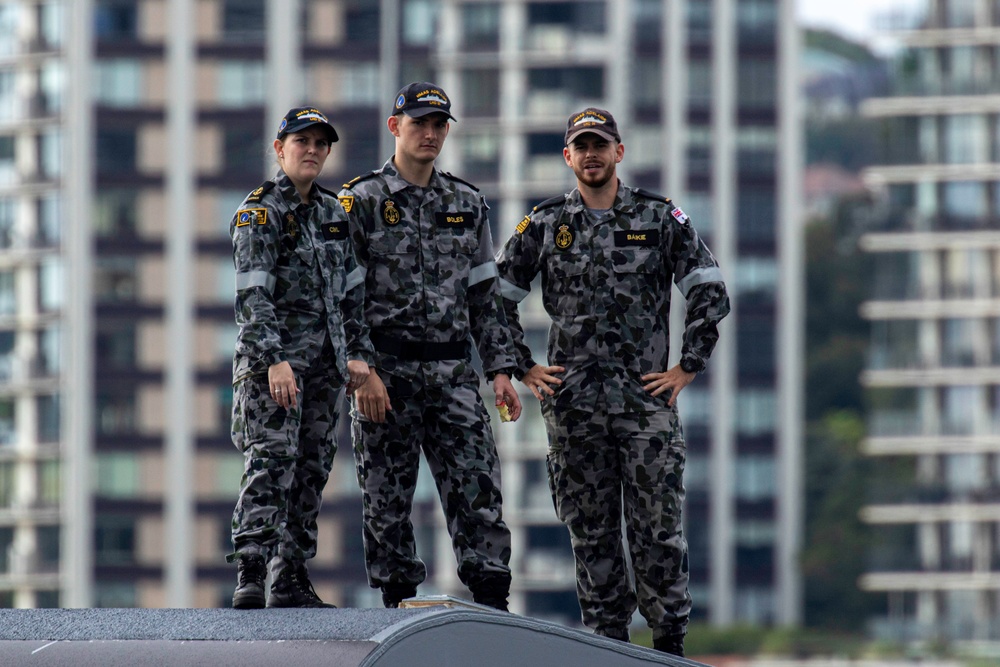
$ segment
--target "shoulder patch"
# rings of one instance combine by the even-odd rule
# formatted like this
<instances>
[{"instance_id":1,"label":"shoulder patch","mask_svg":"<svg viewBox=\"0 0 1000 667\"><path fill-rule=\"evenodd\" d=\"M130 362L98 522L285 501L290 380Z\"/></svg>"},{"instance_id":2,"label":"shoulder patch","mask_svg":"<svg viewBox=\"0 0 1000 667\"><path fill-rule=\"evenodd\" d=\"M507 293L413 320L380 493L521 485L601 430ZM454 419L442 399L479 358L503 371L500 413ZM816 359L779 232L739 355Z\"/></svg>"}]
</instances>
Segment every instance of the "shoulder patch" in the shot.
<instances>
[{"instance_id":1,"label":"shoulder patch","mask_svg":"<svg viewBox=\"0 0 1000 667\"><path fill-rule=\"evenodd\" d=\"M479 188L471 183L452 174L444 171L438 172L443 176L449 179L463 184L469 187L476 192L479 192Z\"/></svg>"},{"instance_id":2,"label":"shoulder patch","mask_svg":"<svg viewBox=\"0 0 1000 667\"><path fill-rule=\"evenodd\" d=\"M358 183L371 178L380 173L381 170L373 170L373 171L360 175L345 183L342 187L346 189L350 189Z\"/></svg>"},{"instance_id":3,"label":"shoulder patch","mask_svg":"<svg viewBox=\"0 0 1000 667\"><path fill-rule=\"evenodd\" d=\"M648 199L651 199L666 203L671 203L671 199L662 195L650 192L650 191L640 188L636 188L635 193L640 195Z\"/></svg>"},{"instance_id":4,"label":"shoulder patch","mask_svg":"<svg viewBox=\"0 0 1000 667\"><path fill-rule=\"evenodd\" d=\"M236 221L235 226L238 227L248 226L252 224L263 225L267 222L267 208L241 208L236 214Z\"/></svg>"},{"instance_id":5,"label":"shoulder patch","mask_svg":"<svg viewBox=\"0 0 1000 667\"><path fill-rule=\"evenodd\" d=\"M545 200L533 207L533 213L565 202L566 200L565 195L559 195Z\"/></svg>"},{"instance_id":6,"label":"shoulder patch","mask_svg":"<svg viewBox=\"0 0 1000 667\"><path fill-rule=\"evenodd\" d=\"M276 185L274 181L268 180L250 193L245 200L248 203L253 203L260 202L263 196Z\"/></svg>"}]
</instances>

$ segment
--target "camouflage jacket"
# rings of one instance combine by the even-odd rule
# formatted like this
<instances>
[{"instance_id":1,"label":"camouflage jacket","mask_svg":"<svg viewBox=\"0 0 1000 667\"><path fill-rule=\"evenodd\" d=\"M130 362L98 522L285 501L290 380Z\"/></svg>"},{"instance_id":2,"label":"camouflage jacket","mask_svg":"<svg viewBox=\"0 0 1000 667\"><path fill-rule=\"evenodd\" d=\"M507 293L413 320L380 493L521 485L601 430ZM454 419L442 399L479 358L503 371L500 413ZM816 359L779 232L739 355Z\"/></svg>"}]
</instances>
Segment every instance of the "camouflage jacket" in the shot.
<instances>
[{"instance_id":1,"label":"camouflage jacket","mask_svg":"<svg viewBox=\"0 0 1000 667\"><path fill-rule=\"evenodd\" d=\"M548 340L548 362L567 368L554 400L585 409L594 403L602 392L610 410L624 412L653 410L665 407L669 394L653 398L643 389L642 374L667 371L669 344L668 329L672 280L687 299L687 314L681 355L703 367L718 340L718 323L729 313L730 303L718 264L684 213L669 200L620 184L612 210L604 214L587 211L578 190L540 203L520 223L498 255L498 268L508 322L514 339L519 378L534 365L517 313L518 303L528 295L533 278L541 272L543 304L553 321Z\"/></svg>"},{"instance_id":2,"label":"camouflage jacket","mask_svg":"<svg viewBox=\"0 0 1000 667\"><path fill-rule=\"evenodd\" d=\"M250 375L266 374L269 366L287 360L296 372L329 372L343 383L347 377L346 359L373 360L373 352L361 314L364 300L363 276L352 250L345 214L333 194L313 184L309 205L303 203L290 179L280 169L277 175L247 196L230 222L236 278L235 318L239 328L233 367L234 382ZM319 360L325 345L334 357L331 369L317 367L332 360Z\"/></svg>"},{"instance_id":3,"label":"camouflage jacket","mask_svg":"<svg viewBox=\"0 0 1000 667\"><path fill-rule=\"evenodd\" d=\"M357 259L366 272L366 319L374 334L390 335L398 340L438 343L475 341L486 376L501 370L513 371L514 360L510 350L511 340L502 311L487 205L476 188L447 173L435 170L427 187L417 187L400 177L391 159L378 170L351 180L341 191L340 200L348 214ZM422 375L425 382L436 385L479 380L472 365L471 345L462 359L427 361L407 359L377 351L378 369L407 377Z\"/></svg>"}]
</instances>

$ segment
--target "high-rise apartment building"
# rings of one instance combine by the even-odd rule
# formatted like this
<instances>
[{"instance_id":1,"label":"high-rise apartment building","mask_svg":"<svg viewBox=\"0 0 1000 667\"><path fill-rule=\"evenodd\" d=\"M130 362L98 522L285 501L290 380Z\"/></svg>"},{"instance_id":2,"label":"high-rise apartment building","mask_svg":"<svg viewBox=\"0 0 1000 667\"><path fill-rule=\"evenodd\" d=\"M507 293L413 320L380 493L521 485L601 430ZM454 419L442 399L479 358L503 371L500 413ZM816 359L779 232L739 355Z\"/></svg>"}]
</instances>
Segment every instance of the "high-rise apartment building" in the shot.
<instances>
[{"instance_id":1,"label":"high-rise apartment building","mask_svg":"<svg viewBox=\"0 0 1000 667\"><path fill-rule=\"evenodd\" d=\"M0 224L11 230L0 254L0 336L11 370L0 386L0 495L0 602L10 605L215 606L228 603L235 571L223 562L242 459L229 442L230 366L234 336L229 218L242 197L274 169L266 155L277 121L288 107L307 101L328 112L340 134L322 180L331 187L381 164L393 148L384 123L393 95L407 80L434 79L452 96L457 118L440 166L480 185L491 206L496 242L501 244L533 204L573 187L561 154L566 117L589 104L612 110L624 135L623 181L669 195L688 213L721 262L735 304L708 372L685 390L681 407L689 449L686 517L696 618L717 623L794 624L800 619L802 268L799 220L800 144L794 3L790 0L24 0L0 4L0 21L16 25L18 38L0 37L0 174ZM578 616L568 537L553 513L545 473L546 437L537 407L522 386L529 409L517 424L496 426L504 467L505 517L514 535L512 610L576 624ZM358 491L345 431L321 518L320 554L312 570L320 595L342 605L377 605L363 577ZM418 538L431 574L421 592L462 593L429 475L422 476L415 513ZM540 360L549 323L537 298L521 306ZM677 312L673 357L679 354L682 314Z\"/></svg>"},{"instance_id":2,"label":"high-rise apartment building","mask_svg":"<svg viewBox=\"0 0 1000 667\"><path fill-rule=\"evenodd\" d=\"M864 179L883 194L884 210L861 244L874 257L878 275L862 313L871 321L872 337L868 367L863 377L873 405L866 443L867 452L881 461L895 460L910 468L903 479L880 485L863 515L885 538L861 587L887 596L889 614L875 625L879 634L893 638L999 639L1000 635L1000 374L1000 103L1000 4L975 0L927 0L916 11L889 22L901 47L893 58L892 95L867 101L862 112L881 123L883 163L867 170Z\"/></svg>"}]
</instances>

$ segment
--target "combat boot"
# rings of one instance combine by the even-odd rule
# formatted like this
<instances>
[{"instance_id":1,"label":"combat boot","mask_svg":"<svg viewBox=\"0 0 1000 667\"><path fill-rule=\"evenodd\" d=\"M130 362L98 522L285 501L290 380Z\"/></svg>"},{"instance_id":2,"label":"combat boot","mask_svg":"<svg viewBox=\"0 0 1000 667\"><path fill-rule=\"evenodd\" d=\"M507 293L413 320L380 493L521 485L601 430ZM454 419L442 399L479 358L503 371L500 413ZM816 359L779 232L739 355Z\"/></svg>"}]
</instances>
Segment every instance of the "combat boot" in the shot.
<instances>
[{"instance_id":1,"label":"combat boot","mask_svg":"<svg viewBox=\"0 0 1000 667\"><path fill-rule=\"evenodd\" d=\"M628 643L630 642L630 635L628 627L605 627L595 630L594 634L600 636Z\"/></svg>"},{"instance_id":2,"label":"combat boot","mask_svg":"<svg viewBox=\"0 0 1000 667\"><path fill-rule=\"evenodd\" d=\"M416 596L416 587L410 584L386 584L382 589L382 597L385 608L398 608L401 601Z\"/></svg>"},{"instance_id":3,"label":"combat boot","mask_svg":"<svg viewBox=\"0 0 1000 667\"><path fill-rule=\"evenodd\" d=\"M305 564L285 567L272 583L266 604L268 608L336 608L334 604L325 603L318 597L309 579Z\"/></svg>"},{"instance_id":4,"label":"combat boot","mask_svg":"<svg viewBox=\"0 0 1000 667\"><path fill-rule=\"evenodd\" d=\"M510 581L508 577L493 576L495 577L486 577L478 581L470 583L470 589L473 595L473 600L477 603L495 608L500 611L508 611L508 600Z\"/></svg>"},{"instance_id":5,"label":"combat boot","mask_svg":"<svg viewBox=\"0 0 1000 667\"><path fill-rule=\"evenodd\" d=\"M266 564L263 556L253 554L249 555L240 555L237 560L238 570L238 585L233 595L232 606L236 609L260 609L265 607L264 587L266 576Z\"/></svg>"},{"instance_id":6,"label":"combat boot","mask_svg":"<svg viewBox=\"0 0 1000 667\"><path fill-rule=\"evenodd\" d=\"M653 638L653 648L658 651L681 657L684 657L684 633L678 634L671 634Z\"/></svg>"}]
</instances>

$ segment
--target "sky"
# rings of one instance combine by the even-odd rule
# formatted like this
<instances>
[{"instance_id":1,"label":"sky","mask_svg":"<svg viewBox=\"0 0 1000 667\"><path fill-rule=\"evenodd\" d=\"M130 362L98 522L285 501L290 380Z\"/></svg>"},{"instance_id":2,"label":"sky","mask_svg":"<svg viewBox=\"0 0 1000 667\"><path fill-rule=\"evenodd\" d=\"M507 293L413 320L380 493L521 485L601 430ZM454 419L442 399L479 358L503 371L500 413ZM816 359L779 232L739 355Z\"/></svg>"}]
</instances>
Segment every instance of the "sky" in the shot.
<instances>
[{"instance_id":1,"label":"sky","mask_svg":"<svg viewBox=\"0 0 1000 667\"><path fill-rule=\"evenodd\" d=\"M919 0L797 0L797 13L800 22L803 26L828 28L874 47L878 47L877 40L873 39L875 31L874 24L875 16L896 9L910 10L924 3Z\"/></svg>"}]
</instances>

